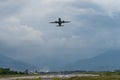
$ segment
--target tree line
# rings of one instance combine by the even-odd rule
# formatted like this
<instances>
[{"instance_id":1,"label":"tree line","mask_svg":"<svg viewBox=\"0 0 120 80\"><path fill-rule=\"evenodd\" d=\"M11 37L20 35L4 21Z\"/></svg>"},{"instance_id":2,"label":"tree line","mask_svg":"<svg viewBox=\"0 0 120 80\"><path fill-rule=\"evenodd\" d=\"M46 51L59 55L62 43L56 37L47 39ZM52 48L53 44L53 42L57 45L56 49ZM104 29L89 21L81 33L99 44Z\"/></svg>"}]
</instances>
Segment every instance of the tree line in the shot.
<instances>
[{"instance_id":1,"label":"tree line","mask_svg":"<svg viewBox=\"0 0 120 80\"><path fill-rule=\"evenodd\" d=\"M25 71L23 72L15 71L14 71L9 68L0 68L0 75L5 75L18 74L29 74Z\"/></svg>"}]
</instances>

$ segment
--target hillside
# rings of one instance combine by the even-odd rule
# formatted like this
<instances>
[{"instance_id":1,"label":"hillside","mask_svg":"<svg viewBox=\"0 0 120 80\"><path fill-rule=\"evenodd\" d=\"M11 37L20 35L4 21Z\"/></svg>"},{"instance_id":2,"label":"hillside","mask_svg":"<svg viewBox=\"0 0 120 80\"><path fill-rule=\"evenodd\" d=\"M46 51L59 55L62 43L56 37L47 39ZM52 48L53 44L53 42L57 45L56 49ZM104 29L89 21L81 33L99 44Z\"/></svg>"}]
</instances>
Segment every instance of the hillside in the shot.
<instances>
[{"instance_id":1,"label":"hillside","mask_svg":"<svg viewBox=\"0 0 120 80\"><path fill-rule=\"evenodd\" d=\"M32 70L36 68L32 66L23 62L13 59L3 55L0 55L0 68L9 68L13 70L21 71L25 71L26 69L31 70Z\"/></svg>"},{"instance_id":2,"label":"hillside","mask_svg":"<svg viewBox=\"0 0 120 80\"><path fill-rule=\"evenodd\" d=\"M119 63L120 59L120 50L111 50L109 51L108 51L95 57L87 59L79 60L73 63L69 64L65 67L65 70L87 70L102 71L113 70L120 69L120 61Z\"/></svg>"}]
</instances>

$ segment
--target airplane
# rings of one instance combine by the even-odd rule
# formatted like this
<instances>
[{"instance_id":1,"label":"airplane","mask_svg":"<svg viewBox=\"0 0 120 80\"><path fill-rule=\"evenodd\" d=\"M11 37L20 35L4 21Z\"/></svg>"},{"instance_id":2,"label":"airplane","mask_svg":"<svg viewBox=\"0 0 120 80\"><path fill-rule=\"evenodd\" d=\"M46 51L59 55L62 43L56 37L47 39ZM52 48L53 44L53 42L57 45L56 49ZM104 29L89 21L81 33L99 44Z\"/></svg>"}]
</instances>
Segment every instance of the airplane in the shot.
<instances>
[{"instance_id":1,"label":"airplane","mask_svg":"<svg viewBox=\"0 0 120 80\"><path fill-rule=\"evenodd\" d=\"M58 18L58 21L50 22L51 23L55 23L59 25L57 25L58 27L65 26L61 24L66 23L70 23L70 21L65 21L63 20L62 22L61 18Z\"/></svg>"}]
</instances>

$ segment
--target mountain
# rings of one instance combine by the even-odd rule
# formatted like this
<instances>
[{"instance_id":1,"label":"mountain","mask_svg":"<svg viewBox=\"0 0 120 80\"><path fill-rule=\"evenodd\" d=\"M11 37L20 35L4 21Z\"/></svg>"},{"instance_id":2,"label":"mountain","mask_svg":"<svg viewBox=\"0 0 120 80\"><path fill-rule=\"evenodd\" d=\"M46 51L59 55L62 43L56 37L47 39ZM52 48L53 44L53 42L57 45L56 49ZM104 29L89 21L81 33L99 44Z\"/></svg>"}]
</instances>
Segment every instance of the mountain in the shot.
<instances>
[{"instance_id":1,"label":"mountain","mask_svg":"<svg viewBox=\"0 0 120 80\"><path fill-rule=\"evenodd\" d=\"M41 71L60 71L61 70L61 66L64 66L66 63L66 61L62 60L52 57L45 57L47 56L43 57L44 56L37 58L30 62L41 69Z\"/></svg>"},{"instance_id":2,"label":"mountain","mask_svg":"<svg viewBox=\"0 0 120 80\"><path fill-rule=\"evenodd\" d=\"M73 63L71 63L65 66L64 70L81 70L96 71L109 71L116 70L120 69L120 61L119 63L120 59L120 50L112 50L108 51L95 57L87 59L79 60Z\"/></svg>"},{"instance_id":3,"label":"mountain","mask_svg":"<svg viewBox=\"0 0 120 80\"><path fill-rule=\"evenodd\" d=\"M35 69L35 67L20 61L13 59L3 55L0 55L0 68L9 68L13 70L20 71L25 71L26 69L31 70Z\"/></svg>"}]
</instances>

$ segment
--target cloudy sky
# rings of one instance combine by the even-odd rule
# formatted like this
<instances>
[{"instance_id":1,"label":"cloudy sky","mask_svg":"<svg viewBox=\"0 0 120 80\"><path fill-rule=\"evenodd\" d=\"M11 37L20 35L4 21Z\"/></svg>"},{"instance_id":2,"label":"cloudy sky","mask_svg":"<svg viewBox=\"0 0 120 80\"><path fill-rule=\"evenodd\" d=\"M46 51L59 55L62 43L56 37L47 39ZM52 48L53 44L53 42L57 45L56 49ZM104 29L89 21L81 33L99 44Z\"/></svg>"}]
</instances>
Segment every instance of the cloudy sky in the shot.
<instances>
[{"instance_id":1,"label":"cloudy sky","mask_svg":"<svg viewBox=\"0 0 120 80\"><path fill-rule=\"evenodd\" d=\"M0 0L0 54L2 54L16 59L30 63L32 61L39 60L43 57L45 58L43 59L51 58L60 60L64 60L66 62L70 62L81 59L95 56L108 50L120 47L120 35L119 37L120 31L120 0ZM62 19L71 21L71 23L69 24L65 24L65 26L60 28L53 24L49 24L49 22L57 20L58 17L61 17Z\"/></svg>"}]
</instances>

